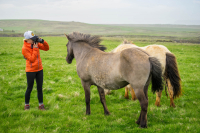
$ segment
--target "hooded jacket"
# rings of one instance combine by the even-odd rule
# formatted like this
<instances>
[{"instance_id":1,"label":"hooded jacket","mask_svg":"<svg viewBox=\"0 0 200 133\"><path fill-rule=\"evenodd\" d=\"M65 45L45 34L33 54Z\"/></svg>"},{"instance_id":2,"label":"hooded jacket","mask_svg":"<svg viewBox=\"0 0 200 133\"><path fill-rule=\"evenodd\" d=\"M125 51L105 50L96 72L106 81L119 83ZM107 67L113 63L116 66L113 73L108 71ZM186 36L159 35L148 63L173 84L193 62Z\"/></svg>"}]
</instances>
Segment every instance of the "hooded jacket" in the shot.
<instances>
[{"instance_id":1,"label":"hooded jacket","mask_svg":"<svg viewBox=\"0 0 200 133\"><path fill-rule=\"evenodd\" d=\"M46 51L50 50L49 49L49 46L47 42L46 43L45 39L43 45L42 43L38 43L38 47L37 48L33 48L33 45L29 43L27 43L24 39L24 43L22 49L22 53L24 57L26 60L26 67L25 71L28 72L37 72L43 69L42 62L41 57L40 59L40 54L39 49Z\"/></svg>"}]
</instances>

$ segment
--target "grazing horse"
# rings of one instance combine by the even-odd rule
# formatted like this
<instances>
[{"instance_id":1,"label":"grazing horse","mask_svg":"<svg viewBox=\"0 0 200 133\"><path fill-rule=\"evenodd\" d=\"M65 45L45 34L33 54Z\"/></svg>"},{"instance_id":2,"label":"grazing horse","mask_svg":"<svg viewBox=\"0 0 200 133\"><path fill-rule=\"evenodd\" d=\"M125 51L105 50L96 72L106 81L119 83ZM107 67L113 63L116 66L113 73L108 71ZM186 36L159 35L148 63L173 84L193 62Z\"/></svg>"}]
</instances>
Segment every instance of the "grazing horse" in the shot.
<instances>
[{"instance_id":1,"label":"grazing horse","mask_svg":"<svg viewBox=\"0 0 200 133\"><path fill-rule=\"evenodd\" d=\"M74 32L66 36L68 40L67 47L67 54L66 61L70 64L75 57L76 61L76 65L77 73L81 80L81 82L85 92L86 112L87 116L91 113L90 108L90 86L93 85L97 86L99 93L101 102L104 108L104 114L109 115L110 113L107 107L105 97L104 89L109 89L114 90L122 88L129 84L133 87L136 95L140 103L141 109L140 116L136 123L140 125L140 127L145 128L147 127L147 119L148 97L147 92L150 81L152 81L152 92L159 91L162 87L162 72L160 63L155 57L151 57L144 51L138 48L133 48L125 50L120 52L114 53L108 53L101 51L106 49L104 46L99 44L101 40L98 36L92 36L88 34L84 34L76 32Z\"/></svg>"},{"instance_id":2,"label":"grazing horse","mask_svg":"<svg viewBox=\"0 0 200 133\"><path fill-rule=\"evenodd\" d=\"M115 53L124 50L124 49L136 47L140 48L147 52L150 56L157 57L161 64L162 68L162 75L168 91L170 99L170 107L175 107L174 101L174 97L175 98L180 96L182 92L181 85L181 80L178 69L176 58L165 46L161 45L150 45L143 47L139 47L132 43L125 40L122 44L117 47L112 51L110 52ZM125 98L129 98L128 94L128 90L131 90L132 100L136 100L137 98L135 94L133 88L132 90L131 85L127 85L125 88ZM155 104L156 106L160 106L160 102L162 91L162 90L156 92L156 100ZM105 93L108 94L111 92L109 90L105 90Z\"/></svg>"}]
</instances>

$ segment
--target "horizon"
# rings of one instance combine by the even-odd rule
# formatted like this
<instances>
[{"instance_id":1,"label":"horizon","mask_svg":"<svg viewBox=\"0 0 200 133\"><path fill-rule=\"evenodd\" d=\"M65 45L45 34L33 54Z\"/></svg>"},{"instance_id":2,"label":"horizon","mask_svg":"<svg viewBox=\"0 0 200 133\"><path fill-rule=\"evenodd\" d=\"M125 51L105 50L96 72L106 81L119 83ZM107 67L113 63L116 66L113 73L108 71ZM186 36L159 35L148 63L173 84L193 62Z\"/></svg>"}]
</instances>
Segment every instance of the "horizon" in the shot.
<instances>
[{"instance_id":1,"label":"horizon","mask_svg":"<svg viewBox=\"0 0 200 133\"><path fill-rule=\"evenodd\" d=\"M27 21L34 20L41 21L45 21L60 22L69 22L82 23L86 24L101 25L177 25L178 27L178 25L193 26L200 26L200 21L199 24L169 24L171 23L167 24L162 24L156 23L158 24L154 23L156 24L138 24L140 23L136 24L138 23L133 24L129 23L131 24L126 23L128 24L122 24L124 23L120 24L114 24L116 23L110 24L98 24L88 23L76 21L66 21L52 20L37 19L0 19L0 21L22 21L29 20Z\"/></svg>"},{"instance_id":2,"label":"horizon","mask_svg":"<svg viewBox=\"0 0 200 133\"><path fill-rule=\"evenodd\" d=\"M160 0L151 0L153 1L145 0L142 1L138 0L77 0L72 1L66 0L59 0L55 1L51 0L42 0L28 1L20 0L16 1L12 0L2 0L0 3L0 19L34 19L54 21L70 22L70 21L86 23L91 24L167 24L190 25L200 25L200 0L183 0L185 1L177 0L176 1L170 0L166 1Z\"/></svg>"}]
</instances>

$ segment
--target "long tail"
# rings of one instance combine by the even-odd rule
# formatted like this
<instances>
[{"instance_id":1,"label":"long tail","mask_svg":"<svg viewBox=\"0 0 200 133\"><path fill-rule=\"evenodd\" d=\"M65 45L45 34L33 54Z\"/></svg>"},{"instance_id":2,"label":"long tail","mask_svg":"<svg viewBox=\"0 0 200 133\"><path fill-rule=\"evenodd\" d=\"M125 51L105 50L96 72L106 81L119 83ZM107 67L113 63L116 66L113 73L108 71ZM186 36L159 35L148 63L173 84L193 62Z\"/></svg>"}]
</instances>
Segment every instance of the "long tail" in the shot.
<instances>
[{"instance_id":1,"label":"long tail","mask_svg":"<svg viewBox=\"0 0 200 133\"><path fill-rule=\"evenodd\" d=\"M174 92L173 98L179 97L182 93L181 84L181 80L178 69L176 58L174 55L175 54L170 53L166 53L166 65L165 74L165 78L170 80L171 84L173 88L173 92Z\"/></svg>"},{"instance_id":2,"label":"long tail","mask_svg":"<svg viewBox=\"0 0 200 133\"><path fill-rule=\"evenodd\" d=\"M161 64L160 63L156 57L149 57L149 58L151 65L151 71L152 81L151 79L152 83L152 92L155 93L155 91L158 91L163 89L162 74Z\"/></svg>"}]
</instances>

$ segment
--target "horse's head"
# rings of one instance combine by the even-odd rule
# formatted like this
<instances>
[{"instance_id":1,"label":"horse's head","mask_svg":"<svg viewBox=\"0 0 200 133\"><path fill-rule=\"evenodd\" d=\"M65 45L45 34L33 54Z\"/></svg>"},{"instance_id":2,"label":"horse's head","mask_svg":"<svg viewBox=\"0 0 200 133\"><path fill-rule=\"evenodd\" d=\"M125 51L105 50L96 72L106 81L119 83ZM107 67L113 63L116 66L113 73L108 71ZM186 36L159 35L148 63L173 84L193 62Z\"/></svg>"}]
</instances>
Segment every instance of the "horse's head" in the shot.
<instances>
[{"instance_id":1,"label":"horse's head","mask_svg":"<svg viewBox=\"0 0 200 133\"><path fill-rule=\"evenodd\" d=\"M72 42L70 40L72 39L68 38L70 37L65 34L66 38L67 36L68 42L66 45L67 49L67 54L66 61L70 64L71 64L74 57L73 49L72 44Z\"/></svg>"}]
</instances>

